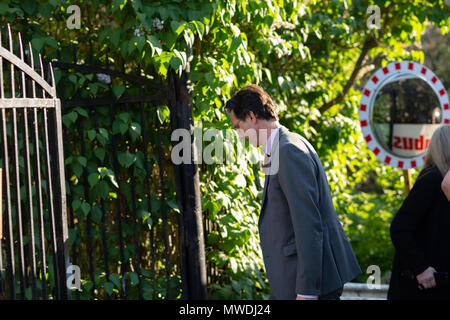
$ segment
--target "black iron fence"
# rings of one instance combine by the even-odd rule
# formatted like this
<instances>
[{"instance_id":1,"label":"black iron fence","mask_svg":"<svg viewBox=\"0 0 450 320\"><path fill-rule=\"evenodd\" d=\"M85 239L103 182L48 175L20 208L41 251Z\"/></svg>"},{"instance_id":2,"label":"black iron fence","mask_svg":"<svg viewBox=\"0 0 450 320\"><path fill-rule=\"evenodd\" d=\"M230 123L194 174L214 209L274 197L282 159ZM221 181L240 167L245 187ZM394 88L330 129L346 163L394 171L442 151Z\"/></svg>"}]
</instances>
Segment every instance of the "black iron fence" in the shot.
<instances>
[{"instance_id":1,"label":"black iron fence","mask_svg":"<svg viewBox=\"0 0 450 320\"><path fill-rule=\"evenodd\" d=\"M65 147L67 163L68 182L74 177L79 181L70 184L69 207L70 226L73 234L72 257L73 263L81 266L81 274L89 274L90 297L110 297L107 283L112 283L117 291L115 295L120 298L128 298L130 290L134 291L131 297L140 299L144 298L172 298L171 279L177 277L178 270L172 270L169 254L170 247L177 249L177 240L174 232L171 245L168 238L169 224L167 202L165 180L168 174L163 159L168 157L163 152L160 123L149 115L151 105L167 105L167 94L164 86L148 79L128 76L124 72L111 71L106 64L104 68L91 65L79 66L75 52L73 63L53 62L54 66L69 73L79 72L96 76L101 75L109 76L111 81L118 77L127 91L138 88L136 96L125 93L122 98L117 99L114 95L111 84L107 81L107 88L101 98L81 98L77 92L69 100L62 96L63 114L67 117L73 116L73 112L78 113L78 119L70 126L65 127ZM82 164L81 176L73 172L78 166L71 166L69 161L75 161L75 157L92 162L92 168ZM152 186L156 189L158 184L160 188L155 194L153 203L159 203L159 208L152 208ZM155 244L155 233L162 233L163 245ZM161 271L165 274L165 286L158 285ZM59 83L60 93L64 94L64 78ZM165 261L161 267L156 266L156 261ZM150 252L148 259L141 257L145 252ZM113 190L114 195L104 191L105 188ZM104 283L95 277L104 275ZM155 179L153 172L158 172L159 180ZM104 172L94 172L99 168L105 168ZM95 183L95 174L102 178ZM91 207L83 212L83 205ZM156 161L152 158L148 155L156 155ZM106 290L106 295L102 294L101 289ZM158 219L162 219L162 223L158 224ZM110 180L103 180L106 176ZM172 231L176 231L175 225Z\"/></svg>"},{"instance_id":2,"label":"black iron fence","mask_svg":"<svg viewBox=\"0 0 450 320\"><path fill-rule=\"evenodd\" d=\"M195 165L173 165L170 157L171 131L178 128L188 128L192 121L187 100L186 81L177 77L172 70L168 80L163 82L156 75L152 80L140 75L145 73L139 68L122 65L116 70L110 66L107 55L104 61L94 61L91 48L87 64L80 65L74 49L72 62L53 61L53 66L70 74L79 73L103 79L106 87L100 97L81 98L82 89L68 98L63 95L65 83L59 82L64 115L68 116L73 112L82 110L74 131L67 125L65 129L66 155L95 159L92 168L86 165L77 183L72 183L68 202L80 201L92 205L83 226L73 205L69 210L71 230L86 244L76 243L72 247L74 264L79 264L82 270L89 270L89 279L92 284L90 297L154 299L193 298L206 298L206 282L203 275L204 250L196 244L203 241L196 230L201 227L201 212L199 190L191 187L198 187L198 175L194 178ZM109 187L116 191L112 196L93 192L93 169L103 168L115 178L115 190L112 181L108 181ZM126 89L119 98L116 90L118 86ZM69 165L67 180L71 181L73 170ZM83 267L78 250L84 255L82 261L90 263ZM106 150L104 157L98 155L102 148ZM98 181L97 187L105 186L104 181ZM114 285L112 294L106 287ZM98 220L93 223L96 208ZM134 70L133 76L125 70ZM83 191L75 190L82 185Z\"/></svg>"},{"instance_id":3,"label":"black iron fence","mask_svg":"<svg viewBox=\"0 0 450 320\"><path fill-rule=\"evenodd\" d=\"M61 101L61 115L54 114L38 103L33 110L33 143L27 144L27 107L22 115L6 117L9 110L2 101L1 108L3 117L2 138L6 143L16 136L15 122L22 121L24 130L12 144L3 144L0 166L3 170L3 208L7 207L5 220L6 247L0 239L0 286L2 298L99 299L147 299L206 298L206 287L200 200L196 165L174 165L170 159L171 131L177 128L189 128L192 121L187 99L186 74L180 79L172 70L167 81L150 77L137 66L119 65L106 56L102 59L94 56L91 48L86 55L78 58L76 48L72 48L72 61L64 61L58 53L58 58L41 62L40 71L47 62L54 67L54 77L51 82ZM21 155L28 152L38 160L30 173L28 162L12 149L13 144ZM24 197L20 192L34 196L27 210L19 209ZM65 163L59 167L50 159L63 149L65 156L56 157ZM62 197L51 188L53 179L61 183ZM15 183L8 175L13 162L19 182ZM44 245L51 246L53 252L43 253ZM66 284L72 289L68 296L63 294ZM18 245L24 250L18 252L10 251ZM38 136L38 126L43 128L44 134ZM20 233L10 228L17 223ZM67 219L57 223L63 217L67 208ZM27 227L28 235L20 239ZM58 146L58 135L63 136ZM31 186L21 181L32 181ZM16 279L16 268L21 279ZM27 52L32 56L31 45ZM20 294L15 293L19 284ZM13 161L8 155L14 154Z\"/></svg>"}]
</instances>

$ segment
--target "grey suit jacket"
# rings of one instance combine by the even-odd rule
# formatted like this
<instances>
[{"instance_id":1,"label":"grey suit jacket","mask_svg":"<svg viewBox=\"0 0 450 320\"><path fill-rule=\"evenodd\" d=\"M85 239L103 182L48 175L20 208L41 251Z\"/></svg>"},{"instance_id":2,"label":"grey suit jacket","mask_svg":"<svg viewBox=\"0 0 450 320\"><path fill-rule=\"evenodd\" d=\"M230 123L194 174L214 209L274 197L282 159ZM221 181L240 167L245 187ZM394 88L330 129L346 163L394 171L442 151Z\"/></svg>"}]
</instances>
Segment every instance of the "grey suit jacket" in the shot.
<instances>
[{"instance_id":1,"label":"grey suit jacket","mask_svg":"<svg viewBox=\"0 0 450 320\"><path fill-rule=\"evenodd\" d=\"M258 224L263 258L271 290L271 299L295 299L297 294L312 295L324 295L341 288L344 284L362 273L333 205L329 187L323 167L313 147L300 135L290 132L282 125L275 137L272 148L269 167L266 173L261 210Z\"/></svg>"}]
</instances>

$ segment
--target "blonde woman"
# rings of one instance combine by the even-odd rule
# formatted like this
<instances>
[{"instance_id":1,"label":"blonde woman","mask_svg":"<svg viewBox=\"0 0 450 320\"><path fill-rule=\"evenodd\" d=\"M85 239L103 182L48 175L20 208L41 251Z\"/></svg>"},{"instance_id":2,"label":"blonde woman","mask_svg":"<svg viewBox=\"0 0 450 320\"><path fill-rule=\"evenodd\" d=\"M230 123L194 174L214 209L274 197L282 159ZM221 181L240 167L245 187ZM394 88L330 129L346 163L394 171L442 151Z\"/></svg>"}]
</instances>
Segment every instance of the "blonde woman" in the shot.
<instances>
[{"instance_id":1,"label":"blonde woman","mask_svg":"<svg viewBox=\"0 0 450 320\"><path fill-rule=\"evenodd\" d=\"M426 162L412 189L394 218L390 228L391 239L395 248L394 262L388 295L388 299L450 299L450 285L448 281L448 274L450 270L450 203L443 191L448 187L443 181L450 167L450 126L445 125L438 128L433 134L426 157Z\"/></svg>"}]
</instances>

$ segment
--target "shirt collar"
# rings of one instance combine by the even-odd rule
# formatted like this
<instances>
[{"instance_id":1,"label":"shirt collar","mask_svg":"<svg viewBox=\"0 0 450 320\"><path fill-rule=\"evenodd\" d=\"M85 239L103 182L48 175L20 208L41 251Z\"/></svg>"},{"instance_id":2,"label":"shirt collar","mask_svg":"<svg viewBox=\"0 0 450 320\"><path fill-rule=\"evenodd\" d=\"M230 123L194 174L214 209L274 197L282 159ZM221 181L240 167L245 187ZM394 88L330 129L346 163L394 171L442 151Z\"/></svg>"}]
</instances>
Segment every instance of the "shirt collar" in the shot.
<instances>
[{"instance_id":1,"label":"shirt collar","mask_svg":"<svg viewBox=\"0 0 450 320\"><path fill-rule=\"evenodd\" d=\"M271 131L271 135L269 137L267 141L266 148L266 154L270 156L271 152L272 145L276 135L280 128L278 125L276 128Z\"/></svg>"}]
</instances>

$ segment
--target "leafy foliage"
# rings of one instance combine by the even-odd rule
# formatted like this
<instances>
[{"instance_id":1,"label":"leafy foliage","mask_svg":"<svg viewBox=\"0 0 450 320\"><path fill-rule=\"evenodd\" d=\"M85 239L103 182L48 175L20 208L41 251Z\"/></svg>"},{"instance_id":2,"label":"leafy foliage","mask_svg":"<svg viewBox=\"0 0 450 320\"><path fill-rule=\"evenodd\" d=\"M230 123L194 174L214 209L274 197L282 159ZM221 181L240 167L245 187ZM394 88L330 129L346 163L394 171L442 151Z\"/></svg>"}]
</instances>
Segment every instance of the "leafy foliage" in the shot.
<instances>
[{"instance_id":1,"label":"leafy foliage","mask_svg":"<svg viewBox=\"0 0 450 320\"><path fill-rule=\"evenodd\" d=\"M389 235L389 223L404 198L402 171L380 165L365 145L360 133L357 114L360 89L374 70L392 61L406 59L424 62L424 54L418 45L427 23L433 23L444 34L448 32L449 11L443 0L423 1L364 1L336 0L286 1L229 0L213 1L165 1L149 2L141 0L80 1L82 25L80 30L69 30L66 26L68 0L34 1L5 0L0 5L0 21L14 23L14 28L33 44L34 50L54 59L60 47L62 60L72 61L72 45L76 45L83 54L79 59L90 60L87 53L90 44L94 49L94 60L106 62L119 71L126 64L126 73L141 68L148 77L166 77L169 67L180 73L188 66L195 122L198 127L224 129L230 128L229 118L223 110L224 102L242 86L249 83L260 83L279 104L281 123L310 140L318 152L327 173L336 209L343 223L363 270L369 265L378 264L384 274L391 268L393 251ZM208 266L211 270L209 288L210 298L267 298L269 292L258 241L257 224L264 176L249 161L253 151L246 145L247 154L235 154L242 162L219 165L200 164L202 202L206 233ZM82 221L90 212L95 223L100 223L99 199L113 201L119 184L113 169L113 160L108 152L112 136L122 143L118 160L122 171L134 168L129 173L142 182L142 149L132 150L141 143L142 128L139 114L122 110L109 122L108 110L98 109L101 125L96 129L89 110L76 108L65 113L63 120L74 144L84 139L87 149L85 156L74 152L65 162L73 173L69 183L73 198L72 207ZM85 98L101 96L110 88L95 75L55 73L56 81L64 81L64 97L80 96ZM149 124L161 123L166 137L163 142L167 157L169 148L168 106L159 106L150 117ZM120 274L111 274L106 282L103 272L96 274L96 284L109 295L120 287ZM381 8L381 29L368 29L366 9L373 3ZM117 98L130 93L131 86L113 79L110 87ZM150 216L143 202L140 226L156 224L160 216ZM80 228L71 230L71 241L82 248ZM80 182L85 167L89 189L88 201ZM170 191L169 207L174 207L174 185L167 182L166 188ZM152 190L158 190L158 169L152 171ZM152 205L153 211L158 213L162 199L155 196ZM82 294L90 290L92 283L86 279ZM156 149L149 148L150 157L156 163ZM138 189L138 196L145 202L145 191ZM118 248L111 248L111 255L118 259ZM111 233L107 241L117 242L116 236ZM128 274L131 283L137 284L132 272ZM81 121L83 137L76 133ZM125 197L129 204L132 192L128 190ZM132 249L126 250L127 258L133 255ZM172 285L180 289L176 276ZM357 280L364 281L368 275L362 275ZM146 284L148 299L151 286ZM161 233L157 241L163 243ZM158 265L164 263L159 256ZM152 143L157 143L154 133Z\"/></svg>"}]
</instances>

